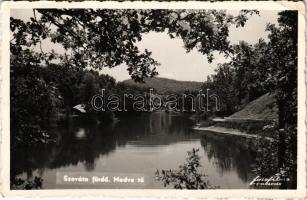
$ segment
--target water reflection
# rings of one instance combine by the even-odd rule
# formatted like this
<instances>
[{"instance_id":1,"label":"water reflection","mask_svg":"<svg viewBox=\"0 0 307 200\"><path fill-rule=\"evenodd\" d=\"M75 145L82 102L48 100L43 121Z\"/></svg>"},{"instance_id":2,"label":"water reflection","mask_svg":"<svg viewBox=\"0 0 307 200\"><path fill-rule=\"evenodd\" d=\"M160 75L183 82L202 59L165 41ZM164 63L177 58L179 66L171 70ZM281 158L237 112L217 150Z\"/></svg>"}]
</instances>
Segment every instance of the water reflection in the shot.
<instances>
[{"instance_id":1,"label":"water reflection","mask_svg":"<svg viewBox=\"0 0 307 200\"><path fill-rule=\"evenodd\" d=\"M224 173L232 170L236 171L240 179L246 182L255 176L250 172L251 165L255 162L255 155L256 157L255 149L255 145L252 140L241 137L228 136L222 135L224 136L208 133L201 138L201 144L205 151L205 155L207 156L209 161L216 167L220 174L224 174Z\"/></svg>"},{"instance_id":2,"label":"water reflection","mask_svg":"<svg viewBox=\"0 0 307 200\"><path fill-rule=\"evenodd\" d=\"M78 139L85 139L86 137L86 133L84 128L79 128L77 132L75 133L75 137Z\"/></svg>"},{"instance_id":3,"label":"water reflection","mask_svg":"<svg viewBox=\"0 0 307 200\"><path fill-rule=\"evenodd\" d=\"M253 161L252 145L245 141L235 138L224 137L207 134L201 138L199 133L192 132L191 127L195 124L185 115L173 116L163 112L157 112L143 115L125 117L115 124L110 123L92 124L88 124L77 122L72 122L68 126L51 129L50 131L58 135L58 139L56 143L51 145L43 146L22 147L12 152L11 167L12 176L20 174L27 178L32 178L34 172L44 179L44 188L59 188L60 186L55 184L55 173L58 171L83 171L88 173L109 171L113 172L142 173L149 177L149 183L143 188L163 188L163 185L154 181L154 172L158 169L175 169L185 161L186 152L194 148L200 148L200 155L202 159L202 165L206 168L209 179L220 176L216 185L226 188L232 187L237 188L246 188L251 175L250 165ZM235 177L232 184L225 184L225 179Z\"/></svg>"}]
</instances>

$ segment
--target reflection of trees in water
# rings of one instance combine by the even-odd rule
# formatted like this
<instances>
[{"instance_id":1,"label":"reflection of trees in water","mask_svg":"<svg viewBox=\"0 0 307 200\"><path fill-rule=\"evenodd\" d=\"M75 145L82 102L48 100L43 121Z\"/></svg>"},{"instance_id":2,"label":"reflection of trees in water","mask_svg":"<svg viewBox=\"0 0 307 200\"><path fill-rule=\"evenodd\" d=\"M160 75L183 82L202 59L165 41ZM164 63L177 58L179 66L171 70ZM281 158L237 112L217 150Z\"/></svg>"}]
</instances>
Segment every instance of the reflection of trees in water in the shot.
<instances>
[{"instance_id":1,"label":"reflection of trees in water","mask_svg":"<svg viewBox=\"0 0 307 200\"><path fill-rule=\"evenodd\" d=\"M96 125L77 122L78 123L72 123L66 127L58 128L49 131L55 132L59 137L56 143L47 145L40 145L28 147L20 147L12 152L11 166L12 176L13 177L24 172L31 178L33 170L39 170L42 174L45 168L54 169L71 165L75 166L79 163L83 163L85 170L90 171L95 170L95 161L102 155L106 155L116 149L117 146L125 146L127 142L138 143L145 145L153 145L170 144L170 143L193 137L189 132L189 128L192 124L186 117L178 116L174 117L162 112L147 114L137 116L129 116L124 118L116 124L106 124Z\"/></svg>"},{"instance_id":2,"label":"reflection of trees in water","mask_svg":"<svg viewBox=\"0 0 307 200\"><path fill-rule=\"evenodd\" d=\"M145 114L138 117L133 117L127 118L121 121L114 130L117 140L121 141L121 143L126 144L128 140L129 143L143 145L166 145L187 139L193 138L199 138L198 135L192 133L190 129L193 124L186 116L172 116L166 113L162 112L157 112L149 114Z\"/></svg>"},{"instance_id":3,"label":"reflection of trees in water","mask_svg":"<svg viewBox=\"0 0 307 200\"><path fill-rule=\"evenodd\" d=\"M255 160L255 154L253 142L244 138L228 136L221 136L208 133L201 138L201 144L206 152L207 152L208 160L214 164L219 169L221 174L236 168L238 176L245 182L248 181L251 174L251 166Z\"/></svg>"},{"instance_id":4,"label":"reflection of trees in water","mask_svg":"<svg viewBox=\"0 0 307 200\"><path fill-rule=\"evenodd\" d=\"M101 126L81 124L84 130L86 136L79 140L75 135L79 130L80 125L73 125L63 128L58 128L55 130L51 130L51 132L56 131L59 136L57 143L46 145L40 145L29 147L26 146L20 147L12 152L11 166L12 174L18 174L25 172L30 175L32 170L48 168L52 169L72 165L76 165L80 162L84 163L84 166L87 171L92 171L95 167L95 159L99 157L102 154L106 154L115 149L116 143L113 135L107 132L111 132L108 126Z\"/></svg>"}]
</instances>

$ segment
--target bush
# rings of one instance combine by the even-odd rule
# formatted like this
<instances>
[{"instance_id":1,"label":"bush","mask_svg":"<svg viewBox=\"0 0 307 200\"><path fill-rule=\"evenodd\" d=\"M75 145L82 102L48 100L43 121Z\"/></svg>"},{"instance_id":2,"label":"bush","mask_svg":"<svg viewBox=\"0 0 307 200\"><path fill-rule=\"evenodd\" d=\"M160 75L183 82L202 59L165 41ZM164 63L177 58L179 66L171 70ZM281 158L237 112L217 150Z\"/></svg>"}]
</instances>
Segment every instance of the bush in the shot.
<instances>
[{"instance_id":1,"label":"bush","mask_svg":"<svg viewBox=\"0 0 307 200\"><path fill-rule=\"evenodd\" d=\"M171 184L173 185L175 189L205 189L214 188L212 187L211 187L207 178L207 175L199 173L197 168L201 167L200 162L200 158L198 154L199 149L194 149L193 147L192 151L188 151L188 158L187 156L186 161L187 162L182 165L180 165L178 170L161 170L161 172L160 173L157 169L155 176L156 176L156 180L161 181L164 183L164 187Z\"/></svg>"},{"instance_id":2,"label":"bush","mask_svg":"<svg viewBox=\"0 0 307 200\"><path fill-rule=\"evenodd\" d=\"M268 178L274 175L279 177L281 181L282 180L280 188L284 189L287 188L296 188L296 184L297 168L296 161L297 157L296 153L297 135L297 131L296 127L289 126L284 129L277 129L276 125L272 125L270 126L265 126L263 129L262 138L258 140L257 149L257 157L255 165L253 166L253 170L257 175ZM269 140L264 137L270 137L274 140ZM287 179L289 181L283 181Z\"/></svg>"}]
</instances>

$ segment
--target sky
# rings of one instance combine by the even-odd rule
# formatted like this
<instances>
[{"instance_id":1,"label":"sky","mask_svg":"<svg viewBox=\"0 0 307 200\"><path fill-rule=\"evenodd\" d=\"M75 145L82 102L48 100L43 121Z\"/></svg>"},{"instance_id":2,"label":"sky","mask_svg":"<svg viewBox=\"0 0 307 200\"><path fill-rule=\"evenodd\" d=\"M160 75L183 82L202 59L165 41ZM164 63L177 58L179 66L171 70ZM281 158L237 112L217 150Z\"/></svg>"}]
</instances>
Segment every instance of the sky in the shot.
<instances>
[{"instance_id":1,"label":"sky","mask_svg":"<svg viewBox=\"0 0 307 200\"><path fill-rule=\"evenodd\" d=\"M195 49L188 53L184 50L182 40L179 38L170 39L167 33L163 33L149 32L151 33L144 34L141 41L136 44L140 50L144 50L145 48L152 52L152 57L162 65L156 67L159 74L158 77L162 77L167 78L185 81L198 81L202 82L206 80L207 76L213 74L218 63L223 63L227 61L222 54L214 53L215 57L212 63L208 63L205 55L203 55ZM273 23L277 24L278 11L267 11L260 11L260 16L256 15L251 16L244 27L237 28L234 26L230 27L229 34L229 39L232 44L237 44L238 42L243 40L251 44L254 44L258 42L259 38L267 39L268 32L265 31L266 23ZM130 78L125 63L111 69L105 68L99 72L103 74L108 74L114 77L118 81L122 81ZM11 16L20 19L28 19L33 16L32 10L26 9L12 11ZM47 52L52 49L59 53L64 52L64 50L61 46L53 44L49 41L45 41L42 46L43 50ZM231 15L237 13L237 11L228 11Z\"/></svg>"}]
</instances>

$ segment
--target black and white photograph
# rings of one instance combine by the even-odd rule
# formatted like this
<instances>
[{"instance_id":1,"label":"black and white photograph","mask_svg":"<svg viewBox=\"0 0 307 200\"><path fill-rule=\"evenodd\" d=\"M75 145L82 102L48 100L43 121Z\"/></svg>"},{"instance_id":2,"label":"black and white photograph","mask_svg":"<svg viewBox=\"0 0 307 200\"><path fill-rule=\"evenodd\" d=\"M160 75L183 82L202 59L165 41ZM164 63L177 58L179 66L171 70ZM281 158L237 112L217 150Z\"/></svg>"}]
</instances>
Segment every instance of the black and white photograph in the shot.
<instances>
[{"instance_id":1,"label":"black and white photograph","mask_svg":"<svg viewBox=\"0 0 307 200\"><path fill-rule=\"evenodd\" d=\"M298 132L298 73L298 56L299 10L244 9L180 8L93 8L19 8L10 10L9 23L9 65L10 138L9 145L9 190L108 189L213 190L241 189L252 190L298 190L298 135L305 132Z\"/></svg>"}]
</instances>

